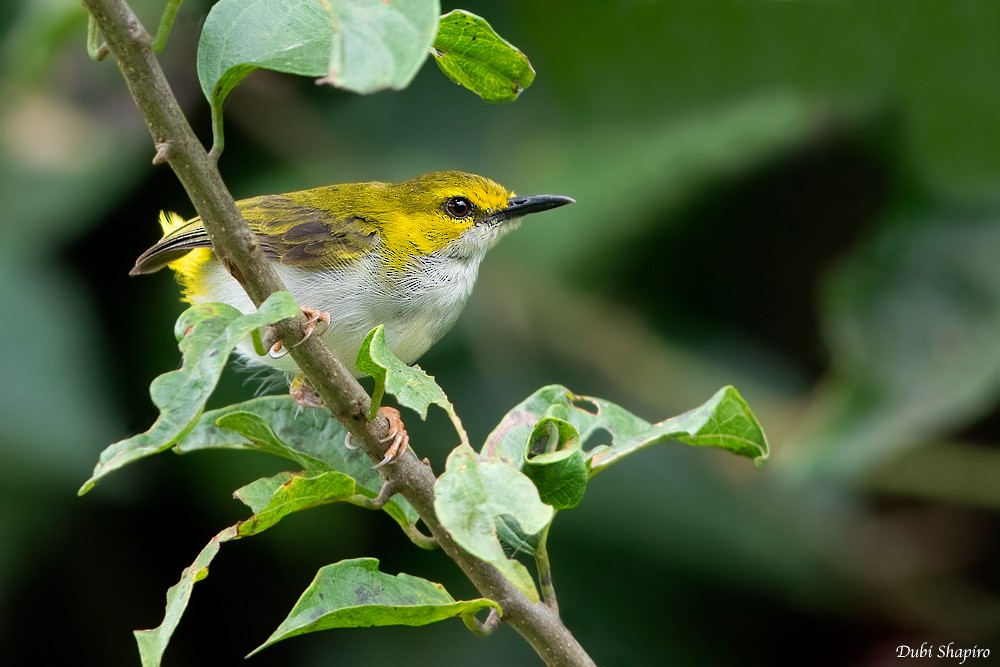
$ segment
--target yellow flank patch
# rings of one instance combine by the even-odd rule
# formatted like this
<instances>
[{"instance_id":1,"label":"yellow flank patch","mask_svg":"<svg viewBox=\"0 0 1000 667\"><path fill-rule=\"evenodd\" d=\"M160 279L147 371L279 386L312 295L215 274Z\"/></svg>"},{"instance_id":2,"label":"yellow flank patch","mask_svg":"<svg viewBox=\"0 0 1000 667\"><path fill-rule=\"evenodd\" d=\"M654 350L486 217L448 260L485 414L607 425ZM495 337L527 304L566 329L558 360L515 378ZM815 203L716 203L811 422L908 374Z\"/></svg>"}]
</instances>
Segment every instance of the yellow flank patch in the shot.
<instances>
[{"instance_id":1,"label":"yellow flank patch","mask_svg":"<svg viewBox=\"0 0 1000 667\"><path fill-rule=\"evenodd\" d=\"M205 264L213 257L212 249L208 248L195 248L180 258L166 264L175 272L176 278L183 288L183 301L194 304L193 297L205 291L203 281ZM160 211L159 222L165 238L186 225L190 222L174 212Z\"/></svg>"},{"instance_id":2,"label":"yellow flank patch","mask_svg":"<svg viewBox=\"0 0 1000 667\"><path fill-rule=\"evenodd\" d=\"M194 304L193 297L205 292L205 287L203 283L204 269L207 264L213 257L213 251L209 248L195 248L182 257L166 265L175 272L175 277L182 286L184 293L183 300Z\"/></svg>"}]
</instances>

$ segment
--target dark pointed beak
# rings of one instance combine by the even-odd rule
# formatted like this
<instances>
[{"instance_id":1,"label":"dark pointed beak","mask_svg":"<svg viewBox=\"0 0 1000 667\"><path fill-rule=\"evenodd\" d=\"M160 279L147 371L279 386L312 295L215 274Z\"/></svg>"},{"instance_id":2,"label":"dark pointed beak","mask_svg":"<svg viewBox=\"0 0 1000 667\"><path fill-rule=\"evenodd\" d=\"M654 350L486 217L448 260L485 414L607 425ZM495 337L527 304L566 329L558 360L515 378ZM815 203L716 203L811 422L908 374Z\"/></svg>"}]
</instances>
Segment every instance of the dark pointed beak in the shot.
<instances>
[{"instance_id":1,"label":"dark pointed beak","mask_svg":"<svg viewBox=\"0 0 1000 667\"><path fill-rule=\"evenodd\" d=\"M534 195L536 196L511 197L506 208L482 219L481 224L493 225L498 224L510 219L519 218L526 215L555 208L575 202L573 198L557 195Z\"/></svg>"}]
</instances>

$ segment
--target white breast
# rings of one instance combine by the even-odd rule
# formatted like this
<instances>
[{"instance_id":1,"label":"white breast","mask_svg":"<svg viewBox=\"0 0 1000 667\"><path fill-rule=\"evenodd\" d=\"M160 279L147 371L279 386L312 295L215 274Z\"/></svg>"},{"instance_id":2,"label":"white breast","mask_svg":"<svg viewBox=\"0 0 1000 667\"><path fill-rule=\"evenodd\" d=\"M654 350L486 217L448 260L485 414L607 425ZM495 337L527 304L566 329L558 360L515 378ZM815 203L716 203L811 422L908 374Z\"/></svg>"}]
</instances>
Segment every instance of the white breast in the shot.
<instances>
[{"instance_id":1,"label":"white breast","mask_svg":"<svg viewBox=\"0 0 1000 667\"><path fill-rule=\"evenodd\" d=\"M386 273L376 265L375 255L370 255L352 266L324 269L275 265L280 277L301 306L308 306L330 313L331 324L324 338L336 356L357 376L354 364L360 344L369 331L380 324L384 324L387 343L395 355L407 364L412 363L452 327L472 290L484 251L466 257L438 256L417 258L416 271ZM254 308L242 288L214 259L206 269L205 284L214 285L195 301L222 301L244 312L252 312ZM284 371L295 372L297 368L289 355L278 359L258 356L248 338L239 345L238 352L248 363L268 365Z\"/></svg>"}]
</instances>

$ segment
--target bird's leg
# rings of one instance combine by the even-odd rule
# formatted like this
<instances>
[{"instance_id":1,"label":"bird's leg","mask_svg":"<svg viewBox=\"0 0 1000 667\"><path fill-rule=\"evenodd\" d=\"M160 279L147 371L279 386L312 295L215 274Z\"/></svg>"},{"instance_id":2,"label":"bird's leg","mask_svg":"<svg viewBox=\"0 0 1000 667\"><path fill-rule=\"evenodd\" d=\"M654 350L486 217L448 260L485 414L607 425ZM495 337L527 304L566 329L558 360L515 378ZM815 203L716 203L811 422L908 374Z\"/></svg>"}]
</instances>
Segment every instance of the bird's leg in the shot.
<instances>
[{"instance_id":1,"label":"bird's leg","mask_svg":"<svg viewBox=\"0 0 1000 667\"><path fill-rule=\"evenodd\" d=\"M304 336L296 345L300 344L310 337L317 328L318 322L324 325L320 335L324 335L329 328L331 321L330 313L307 306L300 306L300 310L307 319L304 329ZM277 359L286 355L289 348L285 347L281 341L272 342L275 336L274 326L268 326L264 336L264 344L268 349L268 353L271 358Z\"/></svg>"}]
</instances>

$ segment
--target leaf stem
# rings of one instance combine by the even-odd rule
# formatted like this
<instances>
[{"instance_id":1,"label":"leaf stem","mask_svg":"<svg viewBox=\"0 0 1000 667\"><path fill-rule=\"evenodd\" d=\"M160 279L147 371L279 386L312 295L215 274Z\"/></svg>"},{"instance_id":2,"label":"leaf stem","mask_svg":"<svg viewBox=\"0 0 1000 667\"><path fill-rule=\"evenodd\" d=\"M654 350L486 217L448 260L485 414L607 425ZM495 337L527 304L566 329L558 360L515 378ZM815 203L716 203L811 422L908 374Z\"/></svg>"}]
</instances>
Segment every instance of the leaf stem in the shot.
<instances>
[{"instance_id":1,"label":"leaf stem","mask_svg":"<svg viewBox=\"0 0 1000 667\"><path fill-rule=\"evenodd\" d=\"M538 571L539 583L541 591L541 595L544 602L552 611L558 615L559 611L557 598L552 576L550 560L547 551L547 540L552 521L540 532L538 544L535 551L535 560Z\"/></svg>"},{"instance_id":2,"label":"leaf stem","mask_svg":"<svg viewBox=\"0 0 1000 667\"><path fill-rule=\"evenodd\" d=\"M107 43L102 40L102 35L97 23L92 15L88 19L87 50L89 58L96 62L102 61L109 53Z\"/></svg>"},{"instance_id":3,"label":"leaf stem","mask_svg":"<svg viewBox=\"0 0 1000 667\"><path fill-rule=\"evenodd\" d=\"M491 608L485 621L480 622L474 615L463 616L462 619L468 629L478 636L485 637L489 636L498 628L501 620L498 610L495 608Z\"/></svg>"},{"instance_id":4,"label":"leaf stem","mask_svg":"<svg viewBox=\"0 0 1000 667\"><path fill-rule=\"evenodd\" d=\"M183 0L168 0L158 26L157 32L153 40L151 47L155 53L160 53L165 46L178 11Z\"/></svg>"}]
</instances>

